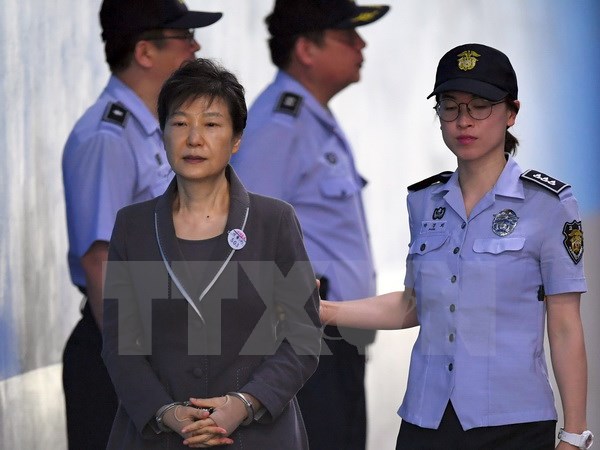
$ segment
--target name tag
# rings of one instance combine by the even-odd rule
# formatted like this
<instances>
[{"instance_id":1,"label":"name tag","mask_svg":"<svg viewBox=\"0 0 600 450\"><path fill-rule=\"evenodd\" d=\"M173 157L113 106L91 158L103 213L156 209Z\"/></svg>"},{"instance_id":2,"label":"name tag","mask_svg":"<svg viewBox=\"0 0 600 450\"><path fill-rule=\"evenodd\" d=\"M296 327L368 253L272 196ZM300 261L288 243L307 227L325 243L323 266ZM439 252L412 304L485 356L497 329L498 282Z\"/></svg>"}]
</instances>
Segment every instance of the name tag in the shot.
<instances>
[{"instance_id":1,"label":"name tag","mask_svg":"<svg viewBox=\"0 0 600 450\"><path fill-rule=\"evenodd\" d=\"M433 220L426 221L422 221L422 224L420 232L421 235L434 234L442 233L446 231L447 221Z\"/></svg>"}]
</instances>

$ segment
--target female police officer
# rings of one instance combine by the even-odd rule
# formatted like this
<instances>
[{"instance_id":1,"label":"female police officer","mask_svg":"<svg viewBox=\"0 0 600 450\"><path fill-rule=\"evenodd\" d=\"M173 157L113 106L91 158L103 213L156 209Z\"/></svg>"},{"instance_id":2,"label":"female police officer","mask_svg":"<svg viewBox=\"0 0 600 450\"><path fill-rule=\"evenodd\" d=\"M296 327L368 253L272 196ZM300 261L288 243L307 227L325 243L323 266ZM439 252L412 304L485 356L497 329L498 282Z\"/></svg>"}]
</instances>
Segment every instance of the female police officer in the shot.
<instances>
[{"instance_id":1,"label":"female police officer","mask_svg":"<svg viewBox=\"0 0 600 450\"><path fill-rule=\"evenodd\" d=\"M444 142L457 158L458 170L437 175L409 187L408 203L411 235L404 291L346 303L321 302L321 321L366 328L405 328L420 325L419 335L413 349L407 390L398 414L403 418L396 449L553 449L556 414L544 356L544 324L547 316L552 362L564 410L564 423L558 448L588 448L593 438L586 425L587 365L579 307L581 293L587 291L583 268L583 232L576 202L570 186L535 170L522 171L512 157L519 142L506 130L514 124L519 108L516 75L508 58L502 52L484 45L466 43L447 52L439 62L434 90L429 97L435 96Z\"/></svg>"}]
</instances>

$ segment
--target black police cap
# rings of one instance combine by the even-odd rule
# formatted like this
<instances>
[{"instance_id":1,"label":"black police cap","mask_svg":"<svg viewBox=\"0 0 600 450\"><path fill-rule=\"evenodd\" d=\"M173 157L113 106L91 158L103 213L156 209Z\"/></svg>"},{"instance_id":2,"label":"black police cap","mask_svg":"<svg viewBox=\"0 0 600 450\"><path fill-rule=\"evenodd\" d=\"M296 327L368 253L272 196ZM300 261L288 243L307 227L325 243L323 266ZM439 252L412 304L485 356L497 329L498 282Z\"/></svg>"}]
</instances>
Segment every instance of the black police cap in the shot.
<instances>
[{"instance_id":1,"label":"black police cap","mask_svg":"<svg viewBox=\"0 0 600 450\"><path fill-rule=\"evenodd\" d=\"M516 74L507 56L498 50L485 45L472 43L459 46L449 51L441 58L437 70L434 90L427 98L447 91L461 91L470 93L492 101L498 101L508 96L517 100L518 90Z\"/></svg>"},{"instance_id":2,"label":"black police cap","mask_svg":"<svg viewBox=\"0 0 600 450\"><path fill-rule=\"evenodd\" d=\"M105 39L110 35L142 32L146 30L170 28L177 29L185 29L205 27L214 23L222 17L222 12L212 12L190 11L182 0L103 0L100 12L100 21L103 32L101 36Z\"/></svg>"},{"instance_id":3,"label":"black police cap","mask_svg":"<svg viewBox=\"0 0 600 450\"><path fill-rule=\"evenodd\" d=\"M353 0L276 0L273 11L266 19L269 31L272 36L290 36L306 32L330 29L349 29L368 24L380 19L391 8L387 5L380 5L358 6Z\"/></svg>"}]
</instances>

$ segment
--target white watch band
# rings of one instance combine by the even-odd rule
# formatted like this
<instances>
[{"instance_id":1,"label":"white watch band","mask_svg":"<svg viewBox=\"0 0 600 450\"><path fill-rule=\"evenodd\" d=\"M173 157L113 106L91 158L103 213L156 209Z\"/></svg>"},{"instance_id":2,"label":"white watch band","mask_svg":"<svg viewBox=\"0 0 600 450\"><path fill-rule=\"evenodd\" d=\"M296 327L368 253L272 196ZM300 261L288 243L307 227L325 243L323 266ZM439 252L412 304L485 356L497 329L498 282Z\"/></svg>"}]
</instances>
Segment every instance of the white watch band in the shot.
<instances>
[{"instance_id":1,"label":"white watch band","mask_svg":"<svg viewBox=\"0 0 600 450\"><path fill-rule=\"evenodd\" d=\"M570 433L561 428L558 434L558 439L568 443L577 447L581 449L586 450L592 446L594 437L591 431L587 430L580 434Z\"/></svg>"}]
</instances>

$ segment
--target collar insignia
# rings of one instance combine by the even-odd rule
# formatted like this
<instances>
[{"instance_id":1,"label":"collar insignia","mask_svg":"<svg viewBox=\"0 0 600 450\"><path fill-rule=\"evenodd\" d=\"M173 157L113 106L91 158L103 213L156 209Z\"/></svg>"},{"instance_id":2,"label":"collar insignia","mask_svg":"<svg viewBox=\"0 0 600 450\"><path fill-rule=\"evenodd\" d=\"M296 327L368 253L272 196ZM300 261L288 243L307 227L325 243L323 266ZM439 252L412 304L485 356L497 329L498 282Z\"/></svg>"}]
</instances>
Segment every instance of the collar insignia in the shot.
<instances>
[{"instance_id":1,"label":"collar insignia","mask_svg":"<svg viewBox=\"0 0 600 450\"><path fill-rule=\"evenodd\" d=\"M113 123L122 127L125 128L130 112L123 106L119 104L115 103L109 103L101 120L111 123Z\"/></svg>"},{"instance_id":2,"label":"collar insignia","mask_svg":"<svg viewBox=\"0 0 600 450\"><path fill-rule=\"evenodd\" d=\"M284 92L280 97L275 108L275 111L291 115L291 116L296 117L299 113L302 102L302 96L294 93L288 92Z\"/></svg>"},{"instance_id":3,"label":"collar insignia","mask_svg":"<svg viewBox=\"0 0 600 450\"><path fill-rule=\"evenodd\" d=\"M438 207L436 208L435 208L433 213L432 215L432 219L434 220L438 220L443 218L445 214L446 208L444 207Z\"/></svg>"}]
</instances>

